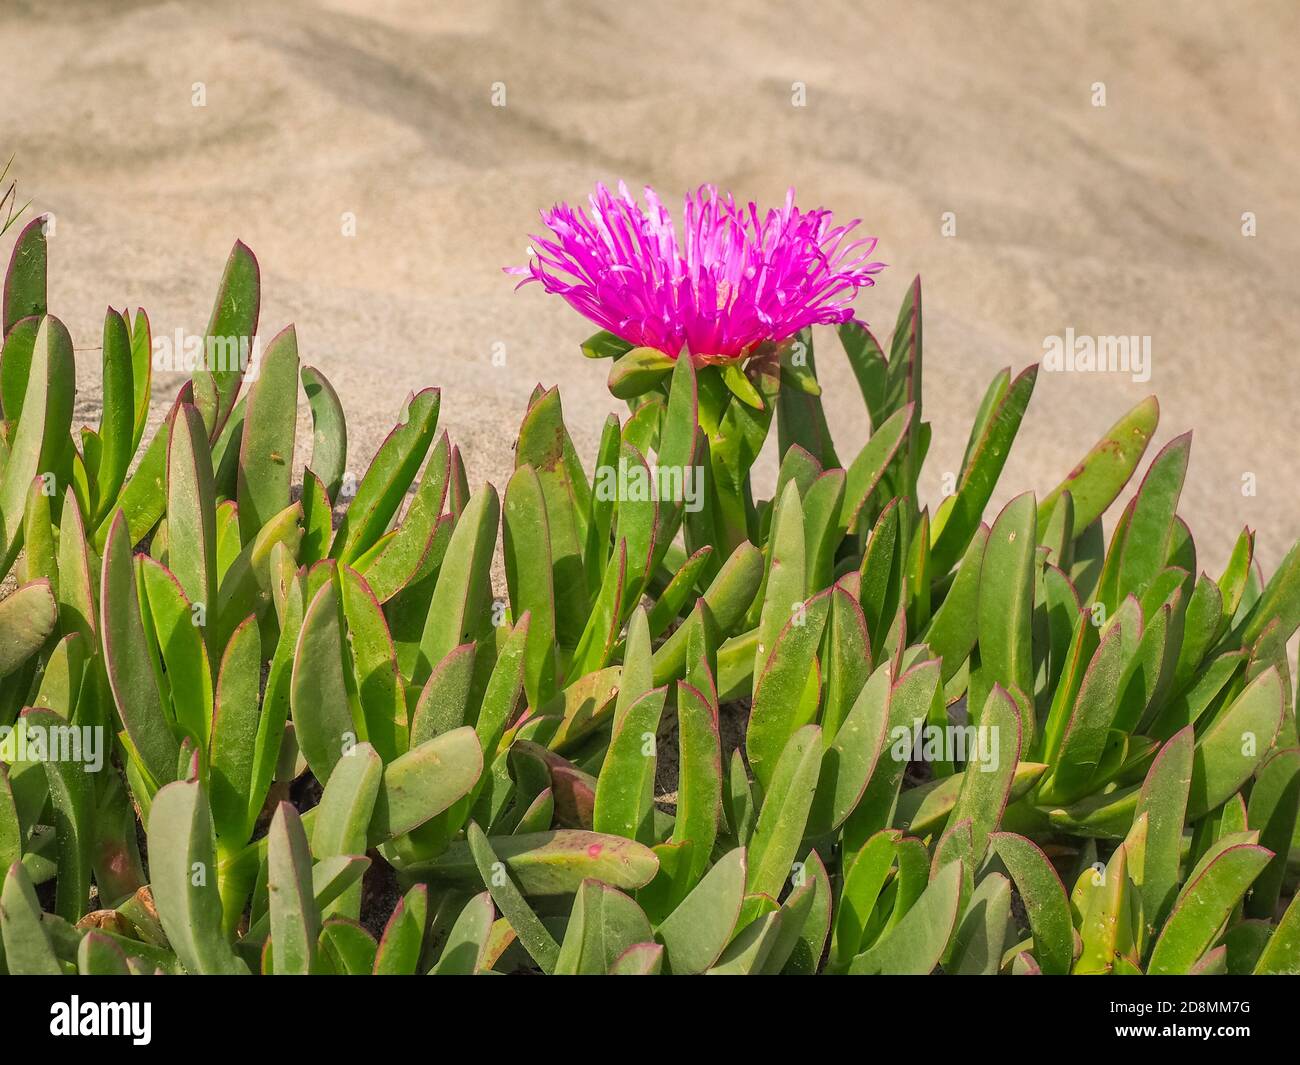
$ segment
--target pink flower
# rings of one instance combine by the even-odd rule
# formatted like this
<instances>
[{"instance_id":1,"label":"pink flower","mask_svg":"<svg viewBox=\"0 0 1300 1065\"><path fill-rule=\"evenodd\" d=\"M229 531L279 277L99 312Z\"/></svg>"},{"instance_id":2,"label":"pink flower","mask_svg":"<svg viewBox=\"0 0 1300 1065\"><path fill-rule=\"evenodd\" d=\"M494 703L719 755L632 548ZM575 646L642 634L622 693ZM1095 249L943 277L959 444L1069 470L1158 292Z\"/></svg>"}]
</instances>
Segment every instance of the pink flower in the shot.
<instances>
[{"instance_id":1,"label":"pink flower","mask_svg":"<svg viewBox=\"0 0 1300 1065\"><path fill-rule=\"evenodd\" d=\"M834 227L829 210L799 211L790 188L783 207L760 216L754 202L742 209L710 184L685 197L683 240L679 242L671 219L651 187L645 189L646 209L638 205L621 182L617 197L601 184L589 199L591 214L563 203L541 214L554 239L532 237L534 259L526 266L506 270L563 297L588 319L633 345L655 348L674 358L684 351L697 358L746 356L762 341L783 341L808 325L841 323L854 317L849 305L859 288L871 286L884 263L870 261L876 238L848 239L859 220Z\"/></svg>"}]
</instances>

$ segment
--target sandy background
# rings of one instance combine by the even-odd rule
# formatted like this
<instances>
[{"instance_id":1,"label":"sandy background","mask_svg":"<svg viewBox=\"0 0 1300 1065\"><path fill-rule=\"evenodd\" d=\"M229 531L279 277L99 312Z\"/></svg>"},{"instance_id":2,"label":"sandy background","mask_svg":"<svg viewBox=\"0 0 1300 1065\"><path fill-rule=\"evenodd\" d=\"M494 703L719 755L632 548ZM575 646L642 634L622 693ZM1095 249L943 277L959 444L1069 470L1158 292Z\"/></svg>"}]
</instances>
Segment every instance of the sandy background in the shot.
<instances>
[{"instance_id":1,"label":"sandy background","mask_svg":"<svg viewBox=\"0 0 1300 1065\"><path fill-rule=\"evenodd\" d=\"M249 242L264 269L263 336L296 321L303 356L334 380L351 421L351 466L360 474L411 388L443 386L443 423L467 453L471 479L505 485L517 423L534 383L560 383L572 434L588 460L611 401L600 365L576 353L589 325L535 286L515 294L499 267L522 261L539 206L584 196L595 180L653 183L668 201L707 179L768 204L796 184L801 203L863 218L890 270L858 300L858 314L887 333L911 276L925 279L926 412L936 428L924 489L937 501L941 474L957 467L980 393L997 368L1037 361L1050 334L1150 334L1153 377L1043 375L995 503L1027 487L1046 492L1123 410L1153 390L1163 403L1158 444L1190 427L1197 434L1182 510L1198 537L1202 565L1217 574L1242 523L1258 528L1260 557L1271 567L1300 532L1295 429L1300 212L1297 207L1300 6L1293 3L799 3L397 3L372 0L206 3L5 0L0 7L0 155L16 152L20 192L55 215L51 303L82 348L98 348L104 305L144 304L158 332L202 329L232 239ZM853 377L827 335L818 361L842 455L851 455L867 433ZM98 355L82 353L80 412L96 417ZM161 417L180 377L155 379L155 417ZM1258 236L1242 236L1244 211L1256 212ZM505 83L507 107L491 106L493 82ZM943 212L956 213L957 235L941 235ZM805 83L806 107L792 107L792 83ZM1257 475L1257 496L1242 497L1244 472ZM1093 83L1105 82L1106 107L1092 106ZM343 213L356 214L356 237L342 236ZM194 82L206 85L206 107L193 107ZM505 344L506 367L491 364L495 344Z\"/></svg>"}]
</instances>

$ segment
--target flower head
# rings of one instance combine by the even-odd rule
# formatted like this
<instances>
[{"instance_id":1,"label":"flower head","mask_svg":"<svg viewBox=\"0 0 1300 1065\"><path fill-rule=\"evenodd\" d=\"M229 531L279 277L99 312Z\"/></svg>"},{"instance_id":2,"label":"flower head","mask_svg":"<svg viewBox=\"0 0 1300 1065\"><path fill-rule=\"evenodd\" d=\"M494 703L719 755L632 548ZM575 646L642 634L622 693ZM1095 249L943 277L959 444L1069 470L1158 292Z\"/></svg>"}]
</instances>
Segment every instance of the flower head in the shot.
<instances>
[{"instance_id":1,"label":"flower head","mask_svg":"<svg viewBox=\"0 0 1300 1065\"><path fill-rule=\"evenodd\" d=\"M784 340L809 325L845 322L854 316L849 304L859 288L871 286L884 263L870 261L876 238L849 239L859 220L835 227L828 210L799 211L790 188L783 206L760 215L754 202L743 208L710 184L685 197L682 240L653 189L646 187L643 209L620 182L617 196L601 184L589 198L590 212L563 203L541 214L554 239L533 237L533 261L506 271L540 283L549 292L560 294L584 316L629 343L655 348L674 358L685 352L696 358L731 358L747 356L759 342Z\"/></svg>"}]
</instances>

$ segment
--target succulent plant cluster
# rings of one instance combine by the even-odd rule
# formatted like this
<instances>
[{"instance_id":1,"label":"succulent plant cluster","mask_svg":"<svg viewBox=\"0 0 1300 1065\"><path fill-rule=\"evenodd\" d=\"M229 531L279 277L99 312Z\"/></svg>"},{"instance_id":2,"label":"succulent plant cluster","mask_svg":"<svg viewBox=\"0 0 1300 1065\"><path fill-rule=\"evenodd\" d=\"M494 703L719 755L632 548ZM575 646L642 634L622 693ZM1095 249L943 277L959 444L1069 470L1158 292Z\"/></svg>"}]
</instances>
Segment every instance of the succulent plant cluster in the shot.
<instances>
[{"instance_id":1,"label":"succulent plant cluster","mask_svg":"<svg viewBox=\"0 0 1300 1065\"><path fill-rule=\"evenodd\" d=\"M978 411L954 491L932 514L916 501L931 428L922 418L922 288L912 285L887 349L857 321L837 326L873 431L864 448L843 462L828 430L808 330L729 359L672 357L601 331L584 345L630 413L607 421L590 475L569 439L558 389L536 389L519 428L515 469L504 490L471 488L460 451L438 430L439 391L412 394L361 479L349 474L344 410L324 374L302 363L291 327L266 344L253 375L239 365L199 365L147 442L153 342L145 312L105 316L100 423L74 431L75 360L68 330L46 310L46 243L38 220L20 233L4 285L0 399L0 577L13 572L0 608L0 970L12 973L834 973L1275 973L1300 971L1300 905L1295 900L1300 751L1287 643L1300 625L1300 550L1264 580L1247 530L1217 580L1199 572L1192 534L1177 513L1191 436L1164 447L1106 537L1101 520L1140 466L1159 416L1153 399L1126 413L1052 492L1019 495L986 523L983 518L1035 386L1036 367L994 378ZM222 278L204 349L237 350L257 335L261 283L253 254L236 244ZM749 474L775 423L781 467L772 499L756 500ZM314 429L300 484L293 477L299 409L305 399ZM68 747L105 737L97 773ZM499 548L505 587L492 583Z\"/></svg>"}]
</instances>

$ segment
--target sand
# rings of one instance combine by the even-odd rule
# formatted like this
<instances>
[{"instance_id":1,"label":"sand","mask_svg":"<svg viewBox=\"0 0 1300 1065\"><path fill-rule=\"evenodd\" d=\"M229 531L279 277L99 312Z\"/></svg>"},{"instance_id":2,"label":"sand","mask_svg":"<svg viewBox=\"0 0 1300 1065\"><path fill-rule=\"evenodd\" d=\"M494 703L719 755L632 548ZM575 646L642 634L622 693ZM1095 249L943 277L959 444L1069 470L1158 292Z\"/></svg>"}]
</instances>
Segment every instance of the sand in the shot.
<instances>
[{"instance_id":1,"label":"sand","mask_svg":"<svg viewBox=\"0 0 1300 1065\"><path fill-rule=\"evenodd\" d=\"M589 325L536 285L516 294L500 266L522 261L539 206L584 196L596 180L653 183L668 201L706 180L769 204L797 185L800 203L863 219L889 269L857 302L858 315L887 332L911 277L924 277L927 411L935 435L922 486L931 503L959 461L982 388L997 369L1036 362L1053 334L1150 336L1151 381L1115 374L1043 374L993 503L1026 489L1049 490L1120 413L1152 391L1163 405L1157 443L1196 430L1183 513L1197 536L1202 565L1216 575L1243 523L1259 530L1259 556L1271 568L1300 533L1300 496L1294 479L1300 213L1294 191L1300 164L1300 97L1294 72L1300 10L1294 3L808 3L385 3L380 0L270 3L8 2L0 13L0 153L15 152L20 191L54 214L52 308L69 326L81 352L79 414L95 420L98 348L104 306L145 305L158 332L202 329L230 243L242 237L261 258L264 337L294 321L303 355L335 382L351 423L350 467L361 473L412 388L443 387L442 423L467 454L471 480L505 486L517 424L534 383L560 384L574 442L590 462L604 415L620 406L604 389L605 364L586 363L576 350ZM852 377L828 333L818 347L828 413L845 456L866 440L866 420ZM156 378L154 416L161 418L181 376ZM758 481L770 486L775 468L769 448ZM1243 235L1243 212L1254 212L1256 236ZM504 84L506 107L493 106L494 83Z\"/></svg>"}]
</instances>

